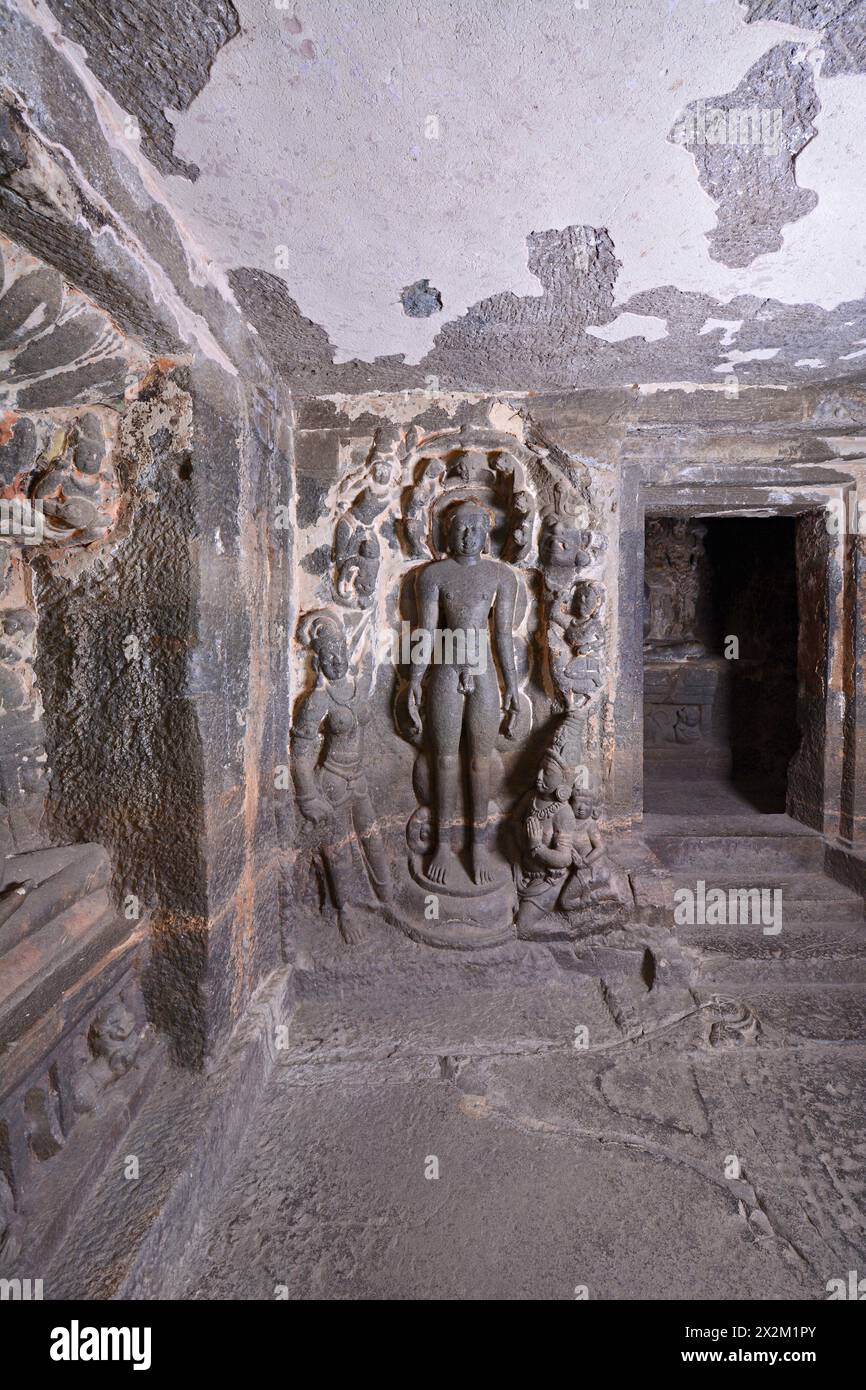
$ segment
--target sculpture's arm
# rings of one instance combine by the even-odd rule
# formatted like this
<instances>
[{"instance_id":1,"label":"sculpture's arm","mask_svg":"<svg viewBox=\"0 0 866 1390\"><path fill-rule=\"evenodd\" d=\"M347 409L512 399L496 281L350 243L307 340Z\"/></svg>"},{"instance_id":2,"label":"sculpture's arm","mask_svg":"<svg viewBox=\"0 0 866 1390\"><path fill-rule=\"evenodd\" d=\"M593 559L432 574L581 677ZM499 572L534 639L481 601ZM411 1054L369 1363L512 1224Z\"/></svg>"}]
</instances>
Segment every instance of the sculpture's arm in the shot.
<instances>
[{"instance_id":1,"label":"sculpture's arm","mask_svg":"<svg viewBox=\"0 0 866 1390\"><path fill-rule=\"evenodd\" d=\"M605 848L603 840L597 831L590 829L588 833L590 841L593 847L589 854L586 856L584 862L588 864L594 863L605 855Z\"/></svg>"},{"instance_id":2,"label":"sculpture's arm","mask_svg":"<svg viewBox=\"0 0 866 1390\"><path fill-rule=\"evenodd\" d=\"M520 709L515 658L513 629L517 592L517 578L504 564L497 588L494 613L494 633L497 656L505 683L503 707L508 716L505 732L507 737L513 737L513 721Z\"/></svg>"},{"instance_id":3,"label":"sculpture's arm","mask_svg":"<svg viewBox=\"0 0 866 1390\"><path fill-rule=\"evenodd\" d=\"M431 634L430 650L432 651L432 637L438 622L439 598L438 582L432 565L422 569L416 580L416 592L419 628ZM421 690L423 680L429 661L412 661L410 676L408 702L409 721L415 736L420 736L422 729L420 714Z\"/></svg>"},{"instance_id":4,"label":"sculpture's arm","mask_svg":"<svg viewBox=\"0 0 866 1390\"><path fill-rule=\"evenodd\" d=\"M338 521L335 529L334 552L334 561L339 564L349 553L350 545L353 535L353 527L345 513Z\"/></svg>"},{"instance_id":5,"label":"sculpture's arm","mask_svg":"<svg viewBox=\"0 0 866 1390\"><path fill-rule=\"evenodd\" d=\"M566 868L572 863L573 851L571 837L560 833L556 838L554 845L548 847L542 844L534 845L534 856L540 863L557 868Z\"/></svg>"},{"instance_id":6,"label":"sculpture's arm","mask_svg":"<svg viewBox=\"0 0 866 1390\"><path fill-rule=\"evenodd\" d=\"M369 700L373 684L373 656L371 646L365 644L360 656L355 674L355 696L360 702L365 703Z\"/></svg>"}]
</instances>

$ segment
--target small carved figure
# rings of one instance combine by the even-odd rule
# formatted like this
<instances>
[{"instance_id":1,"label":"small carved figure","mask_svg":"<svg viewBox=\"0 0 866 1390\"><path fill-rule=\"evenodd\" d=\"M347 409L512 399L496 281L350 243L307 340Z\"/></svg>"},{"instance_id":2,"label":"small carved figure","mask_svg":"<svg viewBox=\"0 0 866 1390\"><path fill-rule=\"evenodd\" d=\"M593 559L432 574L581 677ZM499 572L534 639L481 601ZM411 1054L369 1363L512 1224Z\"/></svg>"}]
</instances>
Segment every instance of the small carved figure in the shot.
<instances>
[{"instance_id":1,"label":"small carved figure","mask_svg":"<svg viewBox=\"0 0 866 1390\"><path fill-rule=\"evenodd\" d=\"M674 730L675 741L680 744L689 744L699 742L701 738L701 711L700 706L682 706L677 708Z\"/></svg>"},{"instance_id":2,"label":"small carved figure","mask_svg":"<svg viewBox=\"0 0 866 1390\"><path fill-rule=\"evenodd\" d=\"M648 649L669 648L683 655L702 654L703 648L694 636L700 587L700 565L706 528L703 524L683 518L652 518L647 522L645 577L645 645Z\"/></svg>"},{"instance_id":3,"label":"small carved figure","mask_svg":"<svg viewBox=\"0 0 866 1390\"><path fill-rule=\"evenodd\" d=\"M557 727L554 737L541 762L534 790L527 792L515 810L521 859L514 873L520 902L518 928L530 928L539 918L557 912L566 914L603 901L616 902L621 898L614 871L608 861L603 839L594 821L592 800L575 785L580 744L580 722L576 711L569 711Z\"/></svg>"},{"instance_id":4,"label":"small carved figure","mask_svg":"<svg viewBox=\"0 0 866 1390\"><path fill-rule=\"evenodd\" d=\"M369 607L374 600L381 556L378 538L373 529L375 522L388 505L392 473L392 461L375 455L364 486L336 522L334 542L335 590L339 600L349 606Z\"/></svg>"},{"instance_id":5,"label":"small carved figure","mask_svg":"<svg viewBox=\"0 0 866 1390\"><path fill-rule=\"evenodd\" d=\"M86 1113L94 1109L101 1093L110 1083L126 1074L134 1065L141 1043L134 1016L122 1000L118 998L93 1023L88 1034L88 1044L92 1059L77 1076L73 1084L73 1106L77 1113Z\"/></svg>"},{"instance_id":6,"label":"small carved figure","mask_svg":"<svg viewBox=\"0 0 866 1390\"><path fill-rule=\"evenodd\" d=\"M435 488L444 479L447 469L446 461L438 456L425 460L420 477L410 493L404 504L403 524L409 553L412 558L426 558L429 554L427 530L430 498Z\"/></svg>"},{"instance_id":7,"label":"small carved figure","mask_svg":"<svg viewBox=\"0 0 866 1390\"><path fill-rule=\"evenodd\" d=\"M307 613L299 625L299 641L311 651L316 686L299 703L292 732L293 774L299 807L304 817L327 832L328 842L321 851L338 915L340 931L347 943L356 943L367 935L362 922L352 908L373 906L360 883L351 848L355 845L368 883L379 902L388 902L391 892L389 867L363 769L363 729L370 719L371 669L350 672L345 634L339 618L323 609Z\"/></svg>"},{"instance_id":8,"label":"small carved figure","mask_svg":"<svg viewBox=\"0 0 866 1390\"><path fill-rule=\"evenodd\" d=\"M335 589L338 599L349 606L367 607L374 601L381 554L379 540L372 526L389 504L392 463L387 459L374 456L365 485L337 521L334 545Z\"/></svg>"},{"instance_id":9,"label":"small carved figure","mask_svg":"<svg viewBox=\"0 0 866 1390\"><path fill-rule=\"evenodd\" d=\"M605 634L602 618L605 590L603 585L594 581L577 581L571 600L573 616L567 624L561 623L556 613L556 604L551 614L551 620L554 625L564 627L565 648L556 663L560 687L577 697L579 706L585 706L603 687L603 661Z\"/></svg>"},{"instance_id":10,"label":"small carved figure","mask_svg":"<svg viewBox=\"0 0 866 1390\"><path fill-rule=\"evenodd\" d=\"M548 649L552 682L561 708L567 708L576 696L580 705L585 706L603 690L605 634L602 617L605 589L599 581L578 580L579 572L594 564L603 547L603 538L588 529L575 526L573 516L553 512L546 517L541 537L540 558L544 578Z\"/></svg>"},{"instance_id":11,"label":"small carved figure","mask_svg":"<svg viewBox=\"0 0 866 1390\"><path fill-rule=\"evenodd\" d=\"M465 648L481 655L473 664L413 662L408 693L408 722L417 739L424 733L432 754L434 817L432 832L434 848L426 874L431 883L447 888L456 867L451 832L459 823L462 746L468 785L468 819L471 830L472 882L485 890L495 879L489 860L488 833L491 758L505 711L505 735L511 737L519 705L513 634L518 579L503 561L485 558L491 525L490 513L476 500L465 499L453 507L445 519L449 555L422 568L416 582L419 625L433 639L437 630L463 633ZM487 659L490 617L494 622L494 646L506 689L501 693L495 662ZM422 726L422 683L429 666L424 699L425 714Z\"/></svg>"}]
</instances>

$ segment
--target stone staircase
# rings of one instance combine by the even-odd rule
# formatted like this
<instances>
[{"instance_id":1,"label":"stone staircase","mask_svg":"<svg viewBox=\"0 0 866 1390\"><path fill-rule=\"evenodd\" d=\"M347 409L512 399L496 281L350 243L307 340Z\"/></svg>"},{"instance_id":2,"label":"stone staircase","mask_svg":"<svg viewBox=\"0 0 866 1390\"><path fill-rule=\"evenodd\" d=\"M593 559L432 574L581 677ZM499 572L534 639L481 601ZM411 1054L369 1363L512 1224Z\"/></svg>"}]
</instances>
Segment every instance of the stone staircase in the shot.
<instances>
[{"instance_id":1,"label":"stone staircase","mask_svg":"<svg viewBox=\"0 0 866 1390\"><path fill-rule=\"evenodd\" d=\"M646 842L670 873L673 890L686 887L695 893L700 880L707 895L711 889L748 889L781 890L781 931L766 933L761 923L719 924L700 922L677 924L676 933L685 950L695 954L701 979L723 987L759 981L768 984L866 984L866 919L862 897L830 877L824 870L825 848L822 836L784 815L703 818L648 814L643 826Z\"/></svg>"}]
</instances>

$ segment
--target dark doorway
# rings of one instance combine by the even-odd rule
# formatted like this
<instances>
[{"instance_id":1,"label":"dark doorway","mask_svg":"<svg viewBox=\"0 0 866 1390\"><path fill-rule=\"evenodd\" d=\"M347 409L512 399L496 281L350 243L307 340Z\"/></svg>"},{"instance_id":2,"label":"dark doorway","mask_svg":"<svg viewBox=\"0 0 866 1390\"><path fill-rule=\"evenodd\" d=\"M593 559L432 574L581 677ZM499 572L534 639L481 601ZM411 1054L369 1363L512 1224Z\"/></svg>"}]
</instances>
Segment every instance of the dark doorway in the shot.
<instances>
[{"instance_id":1,"label":"dark doorway","mask_svg":"<svg viewBox=\"0 0 866 1390\"><path fill-rule=\"evenodd\" d=\"M647 521L644 671L644 810L672 814L785 812L789 764L798 747L797 690L798 609L794 518L709 517L697 519L651 517Z\"/></svg>"}]
</instances>

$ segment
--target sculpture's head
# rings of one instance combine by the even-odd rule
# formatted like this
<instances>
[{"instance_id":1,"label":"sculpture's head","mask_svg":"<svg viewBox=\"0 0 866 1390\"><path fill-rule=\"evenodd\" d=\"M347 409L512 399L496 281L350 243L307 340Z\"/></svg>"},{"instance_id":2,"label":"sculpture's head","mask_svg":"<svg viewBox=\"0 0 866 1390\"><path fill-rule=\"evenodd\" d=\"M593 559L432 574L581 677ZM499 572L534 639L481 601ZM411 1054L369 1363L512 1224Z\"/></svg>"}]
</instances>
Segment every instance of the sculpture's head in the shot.
<instances>
[{"instance_id":1,"label":"sculpture's head","mask_svg":"<svg viewBox=\"0 0 866 1390\"><path fill-rule=\"evenodd\" d=\"M540 540L540 558L543 566L574 567L586 542L587 533L564 520L559 518L545 521Z\"/></svg>"},{"instance_id":2,"label":"sculpture's head","mask_svg":"<svg viewBox=\"0 0 866 1390\"><path fill-rule=\"evenodd\" d=\"M586 620L596 616L600 610L605 591L601 585L593 581L581 581L575 586L574 603L574 612L579 619Z\"/></svg>"},{"instance_id":3,"label":"sculpture's head","mask_svg":"<svg viewBox=\"0 0 866 1390\"><path fill-rule=\"evenodd\" d=\"M571 791L571 780L566 769L554 753L548 752L542 760L536 779L536 788L540 794L554 797L563 802L567 800Z\"/></svg>"},{"instance_id":4,"label":"sculpture's head","mask_svg":"<svg viewBox=\"0 0 866 1390\"><path fill-rule=\"evenodd\" d=\"M581 758L582 742L582 722L577 711L571 710L560 720L555 729L550 744L543 755L536 779L536 788L539 793L554 797L563 802L567 801L573 792Z\"/></svg>"},{"instance_id":5,"label":"sculpture's head","mask_svg":"<svg viewBox=\"0 0 866 1390\"><path fill-rule=\"evenodd\" d=\"M455 505L448 517L447 531L449 552L453 557L468 556L477 556L488 550L491 525L490 513L480 502L468 499Z\"/></svg>"},{"instance_id":6,"label":"sculpture's head","mask_svg":"<svg viewBox=\"0 0 866 1390\"><path fill-rule=\"evenodd\" d=\"M594 808L591 800L583 796L576 795L572 800L572 808L577 819L581 820L591 818L594 813Z\"/></svg>"},{"instance_id":7,"label":"sculpture's head","mask_svg":"<svg viewBox=\"0 0 866 1390\"><path fill-rule=\"evenodd\" d=\"M128 1008L120 1001L115 1001L106 1013L99 1026L99 1033L101 1037L114 1041L125 1041L133 1031L135 1024L134 1017Z\"/></svg>"},{"instance_id":8,"label":"sculpture's head","mask_svg":"<svg viewBox=\"0 0 866 1390\"><path fill-rule=\"evenodd\" d=\"M327 681L335 681L344 677L348 669L348 660L345 641L342 637L328 637L322 638L314 654L314 663Z\"/></svg>"},{"instance_id":9,"label":"sculpture's head","mask_svg":"<svg viewBox=\"0 0 866 1390\"><path fill-rule=\"evenodd\" d=\"M392 480L393 465L391 460L386 457L379 455L374 458L370 468L370 476L373 484L379 489L388 487Z\"/></svg>"},{"instance_id":10,"label":"sculpture's head","mask_svg":"<svg viewBox=\"0 0 866 1390\"><path fill-rule=\"evenodd\" d=\"M318 677L330 682L339 680L346 675L349 664L345 637L341 623L334 615L323 609L306 614L299 626L299 641L311 651L314 671Z\"/></svg>"}]
</instances>

